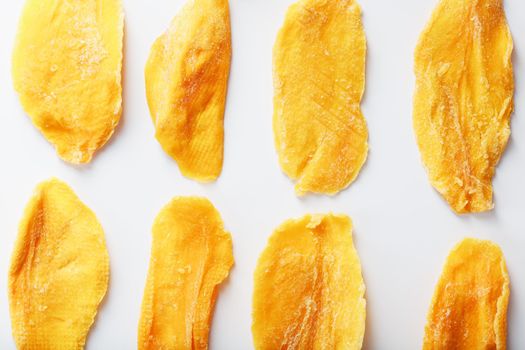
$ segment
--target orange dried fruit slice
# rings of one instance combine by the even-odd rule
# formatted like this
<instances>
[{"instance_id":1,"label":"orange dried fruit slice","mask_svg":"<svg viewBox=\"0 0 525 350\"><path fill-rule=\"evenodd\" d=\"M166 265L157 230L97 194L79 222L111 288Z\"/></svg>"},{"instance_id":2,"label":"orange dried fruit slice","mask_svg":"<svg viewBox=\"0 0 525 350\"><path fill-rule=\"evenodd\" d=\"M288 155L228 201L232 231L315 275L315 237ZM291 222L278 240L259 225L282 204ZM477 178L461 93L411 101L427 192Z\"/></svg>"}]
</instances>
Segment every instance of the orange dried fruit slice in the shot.
<instances>
[{"instance_id":1,"label":"orange dried fruit slice","mask_svg":"<svg viewBox=\"0 0 525 350\"><path fill-rule=\"evenodd\" d=\"M15 88L19 95L24 110L47 140L54 145L60 158L73 164L90 162L94 153L108 141L119 121L121 115L122 93L121 81L123 38L123 12L120 0L86 0L80 1L58 0L27 0L20 20L13 58L12 74Z\"/></svg>"},{"instance_id":2,"label":"orange dried fruit slice","mask_svg":"<svg viewBox=\"0 0 525 350\"><path fill-rule=\"evenodd\" d=\"M224 229L222 220L218 212L207 199L194 197L177 197L161 210L153 226L153 242L149 270L144 294L139 329L138 350L155 349L207 349L211 318L220 283L226 279L233 264L232 242L230 234Z\"/></svg>"},{"instance_id":3,"label":"orange dried fruit slice","mask_svg":"<svg viewBox=\"0 0 525 350\"><path fill-rule=\"evenodd\" d=\"M254 277L253 318L252 331L256 350L285 349L361 349L365 328L366 308L365 291L360 262L352 240L352 223L347 216L328 214L330 215L308 215L300 219L287 221L275 230L258 262Z\"/></svg>"},{"instance_id":4,"label":"orange dried fruit slice","mask_svg":"<svg viewBox=\"0 0 525 350\"><path fill-rule=\"evenodd\" d=\"M361 20L361 9L355 0L328 1L324 0L300 0L289 8L283 25L278 35L273 51L274 101L273 127L275 144L281 167L285 174L296 182L295 190L299 196L309 192L327 194L336 194L354 181L367 158L368 148L368 131L360 106L365 84L366 39Z\"/></svg>"},{"instance_id":5,"label":"orange dried fruit slice","mask_svg":"<svg viewBox=\"0 0 525 350\"><path fill-rule=\"evenodd\" d=\"M497 245L489 241L470 239L465 239L452 250L446 262L441 276L436 288L427 319L423 349L427 350L434 349L493 349L502 350L506 348L506 327L507 309L510 291L510 283L503 254Z\"/></svg>"},{"instance_id":6,"label":"orange dried fruit slice","mask_svg":"<svg viewBox=\"0 0 525 350\"><path fill-rule=\"evenodd\" d=\"M156 138L166 153L176 161L183 175L189 178L204 182L215 180L221 173L223 161L224 128L223 124L231 56L231 33L228 0L189 0L178 15L174 18L168 30L155 41L145 68L146 90L150 113L155 126Z\"/></svg>"},{"instance_id":7,"label":"orange dried fruit slice","mask_svg":"<svg viewBox=\"0 0 525 350\"><path fill-rule=\"evenodd\" d=\"M513 110L513 97L514 87L512 61L513 41L505 17L502 0L440 0L429 22L420 37L415 53L416 89L414 99L413 124L422 159L432 184L457 213L483 212L493 208L492 179L497 165L506 147L510 132L510 116Z\"/></svg>"},{"instance_id":8,"label":"orange dried fruit slice","mask_svg":"<svg viewBox=\"0 0 525 350\"><path fill-rule=\"evenodd\" d=\"M83 349L87 335L94 321L98 307L106 293L109 275L109 261L103 230L94 213L84 205L70 188L60 180L52 179L39 185L25 210L24 217L21 221L9 272L8 288L13 335L18 349Z\"/></svg>"}]
</instances>

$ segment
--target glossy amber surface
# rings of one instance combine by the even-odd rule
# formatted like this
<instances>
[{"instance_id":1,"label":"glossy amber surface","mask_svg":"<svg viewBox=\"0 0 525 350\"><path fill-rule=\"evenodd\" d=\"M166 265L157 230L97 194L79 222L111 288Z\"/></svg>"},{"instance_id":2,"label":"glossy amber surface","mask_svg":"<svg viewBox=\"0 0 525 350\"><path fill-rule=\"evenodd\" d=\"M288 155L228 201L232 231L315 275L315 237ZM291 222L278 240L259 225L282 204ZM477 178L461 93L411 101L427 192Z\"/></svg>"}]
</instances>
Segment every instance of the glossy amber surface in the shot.
<instances>
[{"instance_id":1,"label":"glossy amber surface","mask_svg":"<svg viewBox=\"0 0 525 350\"><path fill-rule=\"evenodd\" d=\"M507 319L507 312L510 290L510 282L503 254L499 247L492 242L473 239L465 239L452 250L446 262L441 276L436 288L427 319L423 349L428 350L454 349L459 350L486 349L494 349L501 350L506 349Z\"/></svg>"},{"instance_id":2,"label":"glossy amber surface","mask_svg":"<svg viewBox=\"0 0 525 350\"><path fill-rule=\"evenodd\" d=\"M440 0L429 22L420 37L415 53L416 92L414 98L413 124L422 159L432 184L443 196L453 209L459 213L483 212L493 208L492 180L496 166L505 149L510 133L510 116L513 109L513 96L514 90L512 61L513 42L505 17L502 0Z\"/></svg>"},{"instance_id":3,"label":"glossy amber surface","mask_svg":"<svg viewBox=\"0 0 525 350\"><path fill-rule=\"evenodd\" d=\"M287 221L275 230L258 262L254 277L253 318L252 330L255 348L259 350L288 349L361 349L365 330L366 304L364 296L365 290L359 258L353 244L351 231L353 226L347 216L329 214L327 215L308 215L300 219Z\"/></svg>"},{"instance_id":4,"label":"glossy amber surface","mask_svg":"<svg viewBox=\"0 0 525 350\"><path fill-rule=\"evenodd\" d=\"M231 33L228 0L189 0L178 15L174 18L167 31L158 38L151 49L145 72L147 98L152 119L155 125L156 137L165 152L175 159L183 175L199 181L206 182L215 180L221 173L223 161L224 128L223 124L231 56Z\"/></svg>"},{"instance_id":5,"label":"glossy amber surface","mask_svg":"<svg viewBox=\"0 0 525 350\"><path fill-rule=\"evenodd\" d=\"M9 270L8 287L12 329L15 342L18 350L34 350L47 349L66 350L83 349L87 335L96 316L98 307L106 293L109 275L109 261L103 229L92 211L84 205L67 185L53 178L39 185L27 206L19 230Z\"/></svg>"},{"instance_id":6,"label":"glossy amber surface","mask_svg":"<svg viewBox=\"0 0 525 350\"><path fill-rule=\"evenodd\" d=\"M207 199L195 197L177 197L161 210L153 226L153 242L149 270L144 294L139 329L138 350L169 349L207 349L211 318L220 283L226 279L233 264L232 242L230 234L224 229L222 220L218 212Z\"/></svg>"},{"instance_id":7,"label":"glossy amber surface","mask_svg":"<svg viewBox=\"0 0 525 350\"><path fill-rule=\"evenodd\" d=\"M368 131L360 106L365 84L366 40L361 20L361 9L355 0L328 1L324 0L300 0L289 8L283 25L278 35L273 51L274 107L273 124L275 143L281 168L291 179L296 180L296 192L300 195L310 192L326 194L335 194L348 186L357 176L366 159L368 150Z\"/></svg>"},{"instance_id":8,"label":"glossy amber surface","mask_svg":"<svg viewBox=\"0 0 525 350\"><path fill-rule=\"evenodd\" d=\"M33 123L50 143L54 145L60 158L71 163L88 163L92 158L94 153L108 141L120 119L122 99L121 75L123 52L123 13L121 0L27 0L20 21L13 56L12 75L15 89L18 93L23 107Z\"/></svg>"}]
</instances>

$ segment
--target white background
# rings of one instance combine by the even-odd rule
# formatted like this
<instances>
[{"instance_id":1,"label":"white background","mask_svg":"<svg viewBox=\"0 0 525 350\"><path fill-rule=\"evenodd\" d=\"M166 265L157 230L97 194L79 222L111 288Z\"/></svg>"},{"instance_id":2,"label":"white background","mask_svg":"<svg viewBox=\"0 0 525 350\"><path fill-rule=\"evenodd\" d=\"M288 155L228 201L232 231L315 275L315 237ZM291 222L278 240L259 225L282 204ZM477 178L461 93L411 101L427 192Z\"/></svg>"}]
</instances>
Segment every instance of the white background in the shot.
<instances>
[{"instance_id":1,"label":"white background","mask_svg":"<svg viewBox=\"0 0 525 350\"><path fill-rule=\"evenodd\" d=\"M508 339L510 349L525 349L525 187L523 183L525 176L525 1L506 0L505 5L515 44L516 109L512 122L512 138L494 181L496 209L483 215L456 216L429 184L420 161L411 126L411 102L413 90L412 56L416 41L438 0L360 0L368 42L367 87L362 106L370 132L370 156L358 179L350 188L333 198L312 196L302 199L295 198L292 183L281 173L273 146L271 53L274 40L291 0L230 0L234 51L225 124L225 161L222 175L215 184L202 185L183 178L175 162L165 155L154 138L144 92L143 69L152 41L164 31L184 0L124 0L126 18L123 120L111 141L88 166L74 167L59 161L54 151L25 116L13 91L10 73L10 57L23 0L1 1L0 11L0 349L13 349L7 301L7 271L19 220L36 184L55 175L70 184L82 200L94 210L105 229L111 264L111 278L108 293L87 342L87 349L135 349L138 318L149 258L151 225L160 208L176 195L206 195L220 211L227 227L233 235L236 264L219 296L211 333L211 349L231 350L252 348L250 327L251 321L252 274L258 257L273 229L286 219L307 213L332 211L351 215L355 226L354 238L362 262L367 291L367 322L364 348L391 350L417 349L421 346L426 314L434 288L449 250L465 236L491 239L500 244L506 256L512 284Z\"/></svg>"}]
</instances>

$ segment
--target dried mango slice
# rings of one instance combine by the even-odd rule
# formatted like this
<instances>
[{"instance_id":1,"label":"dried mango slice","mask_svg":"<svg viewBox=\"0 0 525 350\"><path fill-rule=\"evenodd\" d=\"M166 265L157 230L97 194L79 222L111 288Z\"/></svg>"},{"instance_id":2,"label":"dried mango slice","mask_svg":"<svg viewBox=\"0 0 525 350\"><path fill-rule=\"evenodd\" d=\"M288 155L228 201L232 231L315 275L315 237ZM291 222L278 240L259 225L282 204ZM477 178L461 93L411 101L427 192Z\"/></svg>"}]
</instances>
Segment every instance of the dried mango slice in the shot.
<instances>
[{"instance_id":1,"label":"dried mango slice","mask_svg":"<svg viewBox=\"0 0 525 350\"><path fill-rule=\"evenodd\" d=\"M189 0L178 15L174 18L168 30L156 40L151 50L145 71L147 98L151 116L155 126L157 139L166 153L176 160L183 175L196 180L205 182L215 180L221 173L223 161L224 115L231 56L231 33L228 0Z\"/></svg>"},{"instance_id":2,"label":"dried mango slice","mask_svg":"<svg viewBox=\"0 0 525 350\"><path fill-rule=\"evenodd\" d=\"M364 296L365 286L362 278L360 261L353 244L351 232L352 224L348 216L331 215L308 215L300 219L287 221L278 228L270 238L268 245L259 259L255 273L254 284L252 332L256 349L361 349L365 329L366 303Z\"/></svg>"},{"instance_id":3,"label":"dried mango slice","mask_svg":"<svg viewBox=\"0 0 525 350\"><path fill-rule=\"evenodd\" d=\"M308 192L328 194L335 194L348 186L357 176L366 159L368 150L368 130L360 108L360 102L364 91L365 75L366 40L361 20L361 9L355 0L328 1L324 0L300 0L289 8L284 24L279 33L274 48L274 110L273 123L275 143L281 167L290 178L297 181L295 189L300 196Z\"/></svg>"},{"instance_id":4,"label":"dried mango slice","mask_svg":"<svg viewBox=\"0 0 525 350\"><path fill-rule=\"evenodd\" d=\"M505 17L502 0L441 0L421 36L415 54L416 90L414 100L413 124L420 151L432 185L440 192L453 209L459 213L481 212L492 209L492 178L497 164L506 146L510 133L510 116L513 110L513 71L511 59L513 42Z\"/></svg>"},{"instance_id":5,"label":"dried mango slice","mask_svg":"<svg viewBox=\"0 0 525 350\"><path fill-rule=\"evenodd\" d=\"M218 291L219 284L226 279L233 264L232 242L230 234L225 230L219 213L207 199L192 197L179 197L172 200L158 215L153 226L153 243L149 271L145 290L139 327L138 350L155 349L207 349L211 317Z\"/></svg>"},{"instance_id":6,"label":"dried mango slice","mask_svg":"<svg viewBox=\"0 0 525 350\"><path fill-rule=\"evenodd\" d=\"M87 335L97 313L97 309L107 290L109 274L109 261L103 230L94 213L84 205L68 186L55 178L40 184L26 208L24 216L21 222L9 272L9 300L13 334L18 350L45 349L83 349Z\"/></svg>"},{"instance_id":7,"label":"dried mango slice","mask_svg":"<svg viewBox=\"0 0 525 350\"><path fill-rule=\"evenodd\" d=\"M502 350L506 348L506 318L510 289L510 283L503 254L498 246L491 242L473 239L465 239L453 249L447 260L440 279L437 285L427 319L423 349L427 350L432 349L495 349Z\"/></svg>"},{"instance_id":8,"label":"dried mango slice","mask_svg":"<svg viewBox=\"0 0 525 350\"><path fill-rule=\"evenodd\" d=\"M27 0L21 17L14 51L12 72L14 85L25 111L47 140L55 146L59 157L70 163L88 163L92 158L93 154L105 144L112 135L121 115L121 80L123 37L123 14L120 0Z\"/></svg>"}]
</instances>

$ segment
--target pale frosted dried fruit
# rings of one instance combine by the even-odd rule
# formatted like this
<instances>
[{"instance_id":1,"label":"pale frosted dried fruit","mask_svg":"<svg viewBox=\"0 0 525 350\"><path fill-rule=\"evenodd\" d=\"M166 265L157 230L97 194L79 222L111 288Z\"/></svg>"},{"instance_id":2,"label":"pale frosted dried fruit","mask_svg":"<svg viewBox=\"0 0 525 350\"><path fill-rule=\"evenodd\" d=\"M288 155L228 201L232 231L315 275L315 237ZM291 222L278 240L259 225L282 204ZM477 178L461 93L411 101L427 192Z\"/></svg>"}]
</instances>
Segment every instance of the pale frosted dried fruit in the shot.
<instances>
[{"instance_id":1,"label":"pale frosted dried fruit","mask_svg":"<svg viewBox=\"0 0 525 350\"><path fill-rule=\"evenodd\" d=\"M441 193L453 209L459 213L480 212L490 210L493 206L492 180L496 166L506 146L510 133L509 121L513 106L513 70L511 60L513 42L505 17L502 0L441 0L420 38L415 53L416 90L414 100L414 127L420 151L432 185Z\"/></svg>"},{"instance_id":2,"label":"pale frosted dried fruit","mask_svg":"<svg viewBox=\"0 0 525 350\"><path fill-rule=\"evenodd\" d=\"M220 283L226 279L233 264L232 242L230 234L224 230L223 223L218 212L207 199L192 197L179 197L172 200L158 215L153 226L153 243L149 271L143 300L141 317L139 327L138 346L139 350L154 349L207 349L211 318Z\"/></svg>"},{"instance_id":3,"label":"pale frosted dried fruit","mask_svg":"<svg viewBox=\"0 0 525 350\"><path fill-rule=\"evenodd\" d=\"M506 349L506 327L507 309L510 291L510 283L503 254L498 246L491 242L473 239L465 239L453 249L448 258L439 281L437 285L427 319L423 349L427 350L450 349L464 350L479 349L491 349L502 350Z\"/></svg>"},{"instance_id":4,"label":"pale frosted dried fruit","mask_svg":"<svg viewBox=\"0 0 525 350\"><path fill-rule=\"evenodd\" d=\"M281 168L292 179L297 180L295 190L300 195L308 192L335 194L348 186L357 176L366 159L368 150L368 130L360 108L360 102L364 91L365 79L366 40L361 20L361 9L355 0L328 1L324 0L300 0L289 8L284 24L279 33L274 48L274 110L273 123L275 142Z\"/></svg>"},{"instance_id":5,"label":"pale frosted dried fruit","mask_svg":"<svg viewBox=\"0 0 525 350\"><path fill-rule=\"evenodd\" d=\"M83 349L87 335L97 313L97 309L107 290L109 271L109 261L103 229L92 211L84 205L67 185L54 179L39 185L34 196L27 205L24 216L21 222L9 272L9 297L12 329L17 348L21 350L51 349L68 350Z\"/></svg>"},{"instance_id":6,"label":"pale frosted dried fruit","mask_svg":"<svg viewBox=\"0 0 525 350\"><path fill-rule=\"evenodd\" d=\"M14 85L25 111L47 140L55 146L58 154L63 160L73 163L88 163L92 158L93 154L105 144L112 135L121 115L121 81L123 34L123 14L120 0L27 0L20 21L13 57L13 66L12 70Z\"/></svg>"},{"instance_id":7,"label":"pale frosted dried fruit","mask_svg":"<svg viewBox=\"0 0 525 350\"><path fill-rule=\"evenodd\" d=\"M173 20L168 30L156 40L151 50L145 71L147 97L151 116L155 125L156 137L166 153L176 160L183 175L199 181L213 181L221 174L223 159L223 123L228 80L231 57L231 33L228 0L190 0Z\"/></svg>"},{"instance_id":8,"label":"pale frosted dried fruit","mask_svg":"<svg viewBox=\"0 0 525 350\"><path fill-rule=\"evenodd\" d=\"M365 330L366 302L364 298L365 286L362 278L360 261L353 244L351 232L352 225L348 216L331 215L308 215L300 219L287 221L276 229L258 262L254 277L253 316L252 331L256 350L291 349L361 349Z\"/></svg>"}]
</instances>

